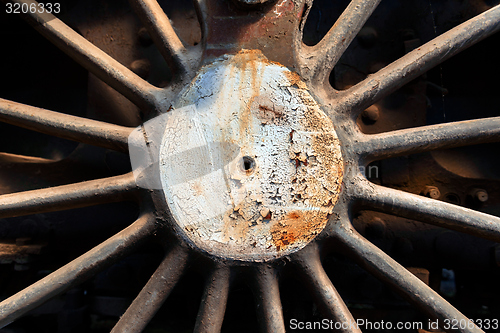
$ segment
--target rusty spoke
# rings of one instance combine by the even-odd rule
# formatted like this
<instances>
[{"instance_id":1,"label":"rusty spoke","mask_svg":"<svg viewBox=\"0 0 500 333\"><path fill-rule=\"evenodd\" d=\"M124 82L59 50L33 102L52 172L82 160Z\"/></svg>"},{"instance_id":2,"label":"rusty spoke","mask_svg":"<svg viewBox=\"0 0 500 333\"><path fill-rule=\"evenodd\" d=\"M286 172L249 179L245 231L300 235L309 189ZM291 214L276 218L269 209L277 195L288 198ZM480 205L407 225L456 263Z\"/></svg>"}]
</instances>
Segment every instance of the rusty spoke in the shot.
<instances>
[{"instance_id":1,"label":"rusty spoke","mask_svg":"<svg viewBox=\"0 0 500 333\"><path fill-rule=\"evenodd\" d=\"M57 295L79 284L102 270L125 255L138 246L153 233L155 226L154 217L150 215L144 215L131 225L122 231L56 271L0 303L0 328L8 324Z\"/></svg>"},{"instance_id":2,"label":"rusty spoke","mask_svg":"<svg viewBox=\"0 0 500 333\"><path fill-rule=\"evenodd\" d=\"M0 98L0 121L43 133L67 139L124 152L128 152L128 137L133 129L121 126L51 111L10 101Z\"/></svg>"},{"instance_id":3,"label":"rusty spoke","mask_svg":"<svg viewBox=\"0 0 500 333\"><path fill-rule=\"evenodd\" d=\"M364 135L357 144L357 151L361 156L365 156L369 161L378 159L410 154L414 154L432 150L500 141L500 117L488 118L433 125L401 130L371 135Z\"/></svg>"},{"instance_id":4,"label":"rusty spoke","mask_svg":"<svg viewBox=\"0 0 500 333\"><path fill-rule=\"evenodd\" d=\"M263 265L257 269L255 277L255 288L254 292L257 308L258 319L263 332L285 332L285 328L282 307L280 297L277 273L275 269L267 265Z\"/></svg>"},{"instance_id":5,"label":"rusty spoke","mask_svg":"<svg viewBox=\"0 0 500 333\"><path fill-rule=\"evenodd\" d=\"M230 270L226 267L219 267L212 271L206 284L195 325L194 332L199 333L215 333L220 332L222 325L226 308L229 291L230 279Z\"/></svg>"},{"instance_id":6,"label":"rusty spoke","mask_svg":"<svg viewBox=\"0 0 500 333\"><path fill-rule=\"evenodd\" d=\"M161 89L155 87L145 81L126 67L108 55L65 24L53 15L36 11L35 13L28 13L22 15L35 29L60 49L89 71L122 94L138 106L144 110L150 110L158 107L158 103L156 95L160 93ZM29 5L34 4L38 5L37 1L29 0L15 0L12 2Z\"/></svg>"},{"instance_id":7,"label":"rusty spoke","mask_svg":"<svg viewBox=\"0 0 500 333\"><path fill-rule=\"evenodd\" d=\"M197 15L198 21L200 25L202 41L202 45L205 46L206 44L208 28L208 9L207 5L206 0L193 0L194 5Z\"/></svg>"},{"instance_id":8,"label":"rusty spoke","mask_svg":"<svg viewBox=\"0 0 500 333\"><path fill-rule=\"evenodd\" d=\"M454 230L466 233L498 242L500 242L500 218L459 206L421 196L373 184L365 180L355 185L352 191L354 197L359 200L362 204L374 209L387 213Z\"/></svg>"},{"instance_id":9,"label":"rusty spoke","mask_svg":"<svg viewBox=\"0 0 500 333\"><path fill-rule=\"evenodd\" d=\"M433 67L500 30L500 4L452 29L402 57L354 86L333 96L336 100L335 105L336 112L350 112L355 117L360 112L405 84L421 75Z\"/></svg>"},{"instance_id":10,"label":"rusty spoke","mask_svg":"<svg viewBox=\"0 0 500 333\"><path fill-rule=\"evenodd\" d=\"M451 305L436 292L390 257L378 248L365 239L355 231L349 223L339 223L336 227L336 236L345 246L348 252L357 261L359 265L390 286L397 291L409 302L413 304L433 319L437 319L442 323L445 319L469 322L464 315ZM484 332L475 326L475 328L460 328L459 332Z\"/></svg>"},{"instance_id":11,"label":"rusty spoke","mask_svg":"<svg viewBox=\"0 0 500 333\"><path fill-rule=\"evenodd\" d=\"M316 245L311 244L296 255L295 259L298 264L307 284L314 296L317 304L320 309L329 319L339 323L355 323L355 320L344 302L327 275L322 266L319 254L319 250ZM347 325L341 328L341 332L362 332L356 325Z\"/></svg>"},{"instance_id":12,"label":"rusty spoke","mask_svg":"<svg viewBox=\"0 0 500 333\"><path fill-rule=\"evenodd\" d=\"M181 77L191 71L191 66L189 62L188 52L174 30L169 19L161 7L156 0L131 0L130 2L151 36L162 55L172 69L178 72Z\"/></svg>"},{"instance_id":13,"label":"rusty spoke","mask_svg":"<svg viewBox=\"0 0 500 333\"><path fill-rule=\"evenodd\" d=\"M148 282L122 316L111 332L128 332L132 333L137 332L142 332L152 318L160 308L180 278L188 260L188 253L186 249L178 246L169 252L157 269L153 274Z\"/></svg>"},{"instance_id":14,"label":"rusty spoke","mask_svg":"<svg viewBox=\"0 0 500 333\"><path fill-rule=\"evenodd\" d=\"M124 175L94 180L73 184L9 194L0 195L0 218L18 216L55 211L77 208L111 202L116 202L126 200L137 187L132 172Z\"/></svg>"},{"instance_id":15,"label":"rusty spoke","mask_svg":"<svg viewBox=\"0 0 500 333\"><path fill-rule=\"evenodd\" d=\"M380 2L380 0L352 0L340 17L324 38L315 46L309 47L302 45L302 51L303 55L299 58L299 62L303 62L301 65L301 71L304 77L313 82L317 81L321 84L327 80L331 71L347 48Z\"/></svg>"}]
</instances>

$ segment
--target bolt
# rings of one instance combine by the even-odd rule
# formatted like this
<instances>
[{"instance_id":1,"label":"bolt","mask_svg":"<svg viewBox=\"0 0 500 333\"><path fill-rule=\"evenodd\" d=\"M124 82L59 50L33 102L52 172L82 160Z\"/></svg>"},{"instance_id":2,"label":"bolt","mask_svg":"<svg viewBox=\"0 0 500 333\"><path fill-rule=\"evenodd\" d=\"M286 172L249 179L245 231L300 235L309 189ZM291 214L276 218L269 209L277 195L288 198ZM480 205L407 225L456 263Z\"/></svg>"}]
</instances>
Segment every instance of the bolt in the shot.
<instances>
[{"instance_id":1,"label":"bolt","mask_svg":"<svg viewBox=\"0 0 500 333\"><path fill-rule=\"evenodd\" d=\"M441 195L439 190L437 187L433 186L426 186L423 192L423 195L430 198L435 199L439 199Z\"/></svg>"},{"instance_id":2,"label":"bolt","mask_svg":"<svg viewBox=\"0 0 500 333\"><path fill-rule=\"evenodd\" d=\"M486 190L482 189L474 189L471 193L472 196L476 202L483 203L487 201L488 199L488 194Z\"/></svg>"},{"instance_id":3,"label":"bolt","mask_svg":"<svg viewBox=\"0 0 500 333\"><path fill-rule=\"evenodd\" d=\"M374 124L379 118L380 113L379 109L376 105L372 105L366 109L361 113L362 121L366 124Z\"/></svg>"},{"instance_id":4,"label":"bolt","mask_svg":"<svg viewBox=\"0 0 500 333\"><path fill-rule=\"evenodd\" d=\"M130 66L131 70L139 76L144 79L145 79L149 76L151 65L150 61L146 59L139 59L134 61L130 64Z\"/></svg>"},{"instance_id":5,"label":"bolt","mask_svg":"<svg viewBox=\"0 0 500 333\"><path fill-rule=\"evenodd\" d=\"M359 32L357 36L358 41L361 46L365 48L369 48L373 47L376 43L378 39L378 35L376 30L372 27L363 27Z\"/></svg>"}]
</instances>

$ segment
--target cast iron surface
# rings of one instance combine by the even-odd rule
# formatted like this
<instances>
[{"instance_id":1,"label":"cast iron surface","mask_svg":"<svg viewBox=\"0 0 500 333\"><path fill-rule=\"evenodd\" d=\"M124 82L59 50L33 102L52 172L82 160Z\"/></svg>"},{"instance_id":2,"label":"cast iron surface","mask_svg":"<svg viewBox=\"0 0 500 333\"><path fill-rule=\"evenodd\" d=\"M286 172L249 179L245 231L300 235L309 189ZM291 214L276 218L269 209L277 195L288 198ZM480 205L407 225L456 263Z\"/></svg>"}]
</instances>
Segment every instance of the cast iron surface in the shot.
<instances>
[{"instance_id":1,"label":"cast iron surface","mask_svg":"<svg viewBox=\"0 0 500 333\"><path fill-rule=\"evenodd\" d=\"M243 49L258 50L271 61L278 62L298 74L325 114L332 120L340 142L344 164L344 176L339 198L324 230L306 247L279 259L261 263L213 256L199 250L178 231L162 191L139 188L131 171L103 171L96 165L95 177L73 175L61 180L12 185L4 188L0 201L0 218L52 212L118 202L134 202L141 208L137 220L125 227L129 220L122 217L117 225L125 228L92 249L0 303L0 326L7 325L67 290L73 290L86 280L145 246L160 244L156 250L165 256L114 326L113 332L142 332L172 294L189 269L200 271L205 279L201 302L194 326L195 332L216 332L221 330L226 313L233 311L228 305L231 287L245 280L252 290L259 324L264 332L283 332L290 328L284 318L280 286L284 277L294 275L307 287L323 318L345 323L356 319L331 281L323 265L322 256L331 251L347 256L380 280L432 320L468 320L457 308L451 305L435 290L357 231L354 226L360 211L377 211L464 233L496 242L500 242L500 218L477 210L380 185L367 179L364 172L373 162L438 150L500 141L500 117L404 128L371 135L359 128L359 117L363 112L449 58L500 30L500 6L484 5L478 15L415 48L357 82L344 84L344 89L335 89L331 83L331 73L381 1L352 0L334 25L315 45L310 46L303 43L304 26L312 5L311 1L289 0L264 2L256 8L236 6L221 0L198 0L194 2L201 35L194 43L183 43L160 5L155 0L131 0L131 5L170 69L165 71L166 86L157 82L153 85L142 77L148 66L136 61L127 67L114 58L126 58L129 54L113 51L113 57L88 41L96 38L83 22L78 33L53 15L34 13L21 15L42 35L91 73L89 82L102 80L89 93L91 100L103 90L112 88L122 95L95 102L112 110L123 108L125 116L119 121L104 122L47 110L0 98L0 120L6 123L85 144L126 153L128 136L141 123L172 110L170 105L204 65L225 54L235 54ZM45 171L54 166L75 165L102 151L81 144L67 162L5 154L4 160L17 163L28 170L34 165ZM460 332L482 332L479 326L460 328ZM357 332L359 328L347 327L342 331ZM373 113L367 114L373 122L379 119ZM17 0L12 3L36 3L28 0Z\"/></svg>"}]
</instances>

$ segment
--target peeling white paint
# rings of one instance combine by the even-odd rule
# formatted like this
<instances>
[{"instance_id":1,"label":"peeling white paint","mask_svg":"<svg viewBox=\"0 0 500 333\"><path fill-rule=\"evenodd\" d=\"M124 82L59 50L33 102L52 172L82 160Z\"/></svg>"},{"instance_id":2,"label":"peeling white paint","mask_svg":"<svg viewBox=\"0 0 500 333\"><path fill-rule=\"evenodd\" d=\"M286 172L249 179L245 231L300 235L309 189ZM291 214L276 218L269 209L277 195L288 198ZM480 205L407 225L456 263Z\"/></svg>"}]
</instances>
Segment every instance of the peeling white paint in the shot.
<instances>
[{"instance_id":1,"label":"peeling white paint","mask_svg":"<svg viewBox=\"0 0 500 333\"><path fill-rule=\"evenodd\" d=\"M174 109L167 114L159 156L160 181L169 207L176 221L194 245L211 254L240 260L263 261L291 253L303 247L323 230L339 194L343 171L343 165L339 142L330 119L322 112L298 76L279 64L270 62L258 51L243 51L233 56L227 56L201 69L198 75L173 104ZM253 170L244 170L243 156L249 157L255 161Z\"/></svg>"}]
</instances>

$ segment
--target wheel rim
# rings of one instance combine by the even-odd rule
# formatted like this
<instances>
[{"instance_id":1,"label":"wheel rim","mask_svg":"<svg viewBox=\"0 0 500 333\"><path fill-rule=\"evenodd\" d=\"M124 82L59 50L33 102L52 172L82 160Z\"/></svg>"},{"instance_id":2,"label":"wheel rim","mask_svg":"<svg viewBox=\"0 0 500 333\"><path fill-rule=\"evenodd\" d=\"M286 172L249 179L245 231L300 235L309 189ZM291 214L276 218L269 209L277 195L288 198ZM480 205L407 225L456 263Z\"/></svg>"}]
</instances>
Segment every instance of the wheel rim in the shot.
<instances>
[{"instance_id":1,"label":"wheel rim","mask_svg":"<svg viewBox=\"0 0 500 333\"><path fill-rule=\"evenodd\" d=\"M358 115L378 100L452 56L500 29L500 7L496 6L415 50L347 90L335 91L327 81L333 68L380 1L353 0L327 35L316 46L308 47L302 43L302 18L308 16L306 3L278 2L257 23L270 27L274 21L282 28L290 23L281 23L284 16L293 18L293 34L285 39L293 50L276 56L284 65L295 68L325 113L335 125L342 149L344 176L342 191L325 228L311 243L281 254L294 264L312 290L317 303L332 320L342 323L356 322L323 269L319 253L324 244L333 240L341 244L360 265L398 291L410 302L435 319L469 320L434 291L358 233L351 224L353 207L359 205L496 241L500 241L500 218L457 206L376 185L368 181L359 170L373 161L391 157L465 145L500 141L500 117L416 128L371 135L361 133L356 125ZM167 298L195 253L204 253L214 265L210 272L194 331L219 331L222 324L228 295L231 270L248 265L254 269L255 288L258 315L264 330L269 332L286 331L277 280L282 261L272 261L276 254L234 258L229 255L216 255L191 244L195 242L177 233L175 225L178 213L165 208L165 199L160 191L145 191L138 186L137 175L130 174L47 189L10 194L0 197L0 216L6 217L68 209L137 197L143 206L141 217L131 226L67 265L0 304L0 324L5 325L82 280L91 276L148 239L154 232L167 233L176 242L149 281L116 325L113 331L141 332ZM202 31L202 44L187 49L177 36L165 14L156 1L132 1L132 5L175 75L171 85L163 90L153 86L101 51L52 16L33 14L27 17L27 21L42 23L36 29L95 75L118 91L143 110L151 118L168 110L178 94L199 71L203 62L208 63L220 54L233 53L243 48L255 49L255 38L231 37L243 40L239 46L225 44L219 49L212 47L220 36L210 36L210 30L214 25L213 14L220 10L215 1L195 1ZM129 151L129 136L134 129L62 114L0 99L1 120L16 125L48 134L120 151ZM250 37L263 39L263 32L250 29ZM465 327L464 332L481 331L478 327ZM356 327L347 327L344 331L359 331ZM250 262L272 260L266 264ZM34 1L15 1L30 4Z\"/></svg>"}]
</instances>

